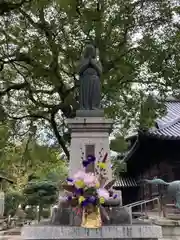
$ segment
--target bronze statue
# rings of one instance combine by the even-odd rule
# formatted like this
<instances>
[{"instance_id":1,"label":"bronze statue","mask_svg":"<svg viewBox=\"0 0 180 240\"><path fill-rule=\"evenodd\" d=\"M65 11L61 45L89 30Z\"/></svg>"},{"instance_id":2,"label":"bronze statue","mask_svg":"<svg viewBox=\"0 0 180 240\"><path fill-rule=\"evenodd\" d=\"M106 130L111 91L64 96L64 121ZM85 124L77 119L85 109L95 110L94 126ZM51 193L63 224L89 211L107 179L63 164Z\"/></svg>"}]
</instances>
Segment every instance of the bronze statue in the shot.
<instances>
[{"instance_id":1,"label":"bronze statue","mask_svg":"<svg viewBox=\"0 0 180 240\"><path fill-rule=\"evenodd\" d=\"M179 210L180 208L180 180L178 180L170 182L165 182L164 180L157 178L155 179L150 180L146 179L142 180L142 182L150 184L163 185L167 186L167 195L171 197L175 200L175 205Z\"/></svg>"},{"instance_id":2,"label":"bronze statue","mask_svg":"<svg viewBox=\"0 0 180 240\"><path fill-rule=\"evenodd\" d=\"M83 57L80 63L79 75L80 85L80 109L83 110L91 110L100 109L101 91L100 77L102 72L102 68L101 64L96 58L96 50L94 46L90 44L88 44L85 49Z\"/></svg>"}]
</instances>

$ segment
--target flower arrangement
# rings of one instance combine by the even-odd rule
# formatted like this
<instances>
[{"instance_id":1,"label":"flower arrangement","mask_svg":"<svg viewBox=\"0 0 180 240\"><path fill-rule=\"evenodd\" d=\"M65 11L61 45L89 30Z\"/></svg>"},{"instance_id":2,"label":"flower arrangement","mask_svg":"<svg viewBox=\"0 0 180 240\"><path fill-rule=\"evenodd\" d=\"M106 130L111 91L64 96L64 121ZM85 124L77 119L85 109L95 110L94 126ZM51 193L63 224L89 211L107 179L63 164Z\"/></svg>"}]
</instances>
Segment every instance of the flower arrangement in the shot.
<instances>
[{"instance_id":1,"label":"flower arrangement","mask_svg":"<svg viewBox=\"0 0 180 240\"><path fill-rule=\"evenodd\" d=\"M78 171L74 176L72 179L68 178L67 181L73 184L74 190L74 194L67 199L67 200L71 200L74 198L78 198L78 204L82 206L83 207L87 205L89 203L91 203L95 205L103 204L109 197L109 192L105 189L100 186L100 182L94 173L87 173L82 171Z\"/></svg>"},{"instance_id":2,"label":"flower arrangement","mask_svg":"<svg viewBox=\"0 0 180 240\"><path fill-rule=\"evenodd\" d=\"M72 178L70 177L67 178L67 184L63 185L63 187L68 193L66 197L66 202L70 205L76 207L78 206L81 209L86 210L90 208L91 208L91 213L95 211L100 212L99 209L101 210L101 214L102 212L108 220L108 215L103 205L104 205L107 200L111 197L111 198L115 198L118 196L111 194L109 190L112 186L114 184L114 180L106 184L107 179L102 176L104 175L100 172L103 171L107 168L106 162L107 156L107 152L100 163L98 160L97 165L99 169L98 175L92 172L87 172L87 168L90 164L94 164L95 160L97 159L93 156L89 155L86 160L81 161L85 170L79 170Z\"/></svg>"}]
</instances>

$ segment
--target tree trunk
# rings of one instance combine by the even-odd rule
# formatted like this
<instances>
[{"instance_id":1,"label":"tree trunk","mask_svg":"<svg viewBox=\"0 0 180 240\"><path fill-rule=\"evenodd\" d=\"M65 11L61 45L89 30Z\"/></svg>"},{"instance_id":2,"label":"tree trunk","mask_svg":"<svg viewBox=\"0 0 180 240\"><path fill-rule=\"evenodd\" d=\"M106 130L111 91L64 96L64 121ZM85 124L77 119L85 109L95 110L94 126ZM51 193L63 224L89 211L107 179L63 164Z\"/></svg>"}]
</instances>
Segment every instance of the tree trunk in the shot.
<instances>
[{"instance_id":1,"label":"tree trunk","mask_svg":"<svg viewBox=\"0 0 180 240\"><path fill-rule=\"evenodd\" d=\"M42 204L39 205L38 218L38 222L40 222L42 214L43 206Z\"/></svg>"}]
</instances>

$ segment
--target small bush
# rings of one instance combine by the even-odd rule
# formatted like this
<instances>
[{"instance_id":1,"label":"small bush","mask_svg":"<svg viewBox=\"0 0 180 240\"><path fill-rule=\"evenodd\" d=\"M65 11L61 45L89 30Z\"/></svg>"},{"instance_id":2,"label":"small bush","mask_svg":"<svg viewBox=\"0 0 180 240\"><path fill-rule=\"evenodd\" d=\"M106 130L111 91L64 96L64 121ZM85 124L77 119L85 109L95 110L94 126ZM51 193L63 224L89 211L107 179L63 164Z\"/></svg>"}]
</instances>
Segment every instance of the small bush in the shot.
<instances>
[{"instance_id":1,"label":"small bush","mask_svg":"<svg viewBox=\"0 0 180 240\"><path fill-rule=\"evenodd\" d=\"M37 218L37 214L35 209L32 207L28 208L26 208L25 211L26 215L26 219L31 220L35 220Z\"/></svg>"},{"instance_id":2,"label":"small bush","mask_svg":"<svg viewBox=\"0 0 180 240\"><path fill-rule=\"evenodd\" d=\"M33 206L39 206L38 221L40 221L42 215L43 209L46 205L50 205L54 203L56 201L58 194L58 189L56 183L55 183L51 181L44 181L40 182L29 182L25 189L24 188L24 193L26 200L27 204Z\"/></svg>"},{"instance_id":3,"label":"small bush","mask_svg":"<svg viewBox=\"0 0 180 240\"><path fill-rule=\"evenodd\" d=\"M24 199L21 193L17 192L7 192L5 195L5 208L4 215L7 216L9 215L14 216L18 208L18 206L24 202Z\"/></svg>"},{"instance_id":4,"label":"small bush","mask_svg":"<svg viewBox=\"0 0 180 240\"><path fill-rule=\"evenodd\" d=\"M41 216L44 218L49 218L50 216L50 210L48 209L43 209Z\"/></svg>"}]
</instances>

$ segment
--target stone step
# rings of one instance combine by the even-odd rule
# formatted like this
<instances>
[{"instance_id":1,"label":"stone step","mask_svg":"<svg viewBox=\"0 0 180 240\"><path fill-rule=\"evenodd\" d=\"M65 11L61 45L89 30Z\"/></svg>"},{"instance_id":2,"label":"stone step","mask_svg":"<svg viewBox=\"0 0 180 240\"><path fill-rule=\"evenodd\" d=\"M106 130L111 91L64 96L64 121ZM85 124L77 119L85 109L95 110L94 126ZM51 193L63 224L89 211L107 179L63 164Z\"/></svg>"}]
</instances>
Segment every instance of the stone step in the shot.
<instances>
[{"instance_id":1,"label":"stone step","mask_svg":"<svg viewBox=\"0 0 180 240\"><path fill-rule=\"evenodd\" d=\"M21 233L21 228L16 228L14 229L10 229L2 231L0 231L0 236L11 235L15 236L16 235L20 235Z\"/></svg>"},{"instance_id":2,"label":"stone step","mask_svg":"<svg viewBox=\"0 0 180 240\"><path fill-rule=\"evenodd\" d=\"M19 235L4 235L6 236L1 236L0 239L3 240L22 240L21 236Z\"/></svg>"}]
</instances>

